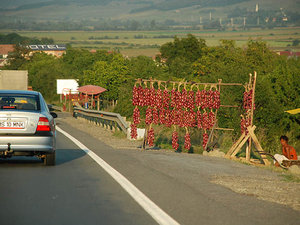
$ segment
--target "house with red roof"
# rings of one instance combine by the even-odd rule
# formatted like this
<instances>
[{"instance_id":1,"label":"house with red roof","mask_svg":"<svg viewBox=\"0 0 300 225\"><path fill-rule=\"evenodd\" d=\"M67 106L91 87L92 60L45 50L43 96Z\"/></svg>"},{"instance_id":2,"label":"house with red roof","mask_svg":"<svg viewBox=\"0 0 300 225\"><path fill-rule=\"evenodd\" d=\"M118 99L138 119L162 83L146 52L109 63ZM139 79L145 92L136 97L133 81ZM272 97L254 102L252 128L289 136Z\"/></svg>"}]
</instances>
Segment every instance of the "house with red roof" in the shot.
<instances>
[{"instance_id":1,"label":"house with red roof","mask_svg":"<svg viewBox=\"0 0 300 225\"><path fill-rule=\"evenodd\" d=\"M9 53L10 53L14 51L14 46L16 45L10 44L4 44L0 45L0 67L4 67L2 66L6 65L8 58L7 60Z\"/></svg>"}]
</instances>

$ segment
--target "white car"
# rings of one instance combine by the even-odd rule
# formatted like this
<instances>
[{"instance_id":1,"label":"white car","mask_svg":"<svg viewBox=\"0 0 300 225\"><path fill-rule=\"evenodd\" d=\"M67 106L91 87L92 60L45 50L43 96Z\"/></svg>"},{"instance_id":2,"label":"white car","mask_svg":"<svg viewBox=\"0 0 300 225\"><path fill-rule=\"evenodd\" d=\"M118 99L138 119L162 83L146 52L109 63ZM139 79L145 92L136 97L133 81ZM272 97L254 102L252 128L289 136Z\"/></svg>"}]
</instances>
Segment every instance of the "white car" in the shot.
<instances>
[{"instance_id":1,"label":"white car","mask_svg":"<svg viewBox=\"0 0 300 225\"><path fill-rule=\"evenodd\" d=\"M55 155L56 135L54 118L56 118L57 114L49 111L48 107L41 93L33 91L4 90L0 90L0 158L5 158L15 156L36 156L42 159L45 165L55 165Z\"/></svg>"}]
</instances>

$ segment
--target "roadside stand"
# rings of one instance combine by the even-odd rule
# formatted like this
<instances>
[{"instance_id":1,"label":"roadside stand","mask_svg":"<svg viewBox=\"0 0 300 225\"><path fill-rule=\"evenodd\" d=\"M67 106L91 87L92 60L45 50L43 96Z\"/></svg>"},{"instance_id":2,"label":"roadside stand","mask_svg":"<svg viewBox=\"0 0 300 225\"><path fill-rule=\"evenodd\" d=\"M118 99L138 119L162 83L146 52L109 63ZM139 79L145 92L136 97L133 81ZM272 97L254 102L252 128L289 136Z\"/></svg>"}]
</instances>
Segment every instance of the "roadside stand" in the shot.
<instances>
[{"instance_id":1,"label":"roadside stand","mask_svg":"<svg viewBox=\"0 0 300 225\"><path fill-rule=\"evenodd\" d=\"M136 138L137 134L137 128L141 121L140 109L146 108L145 122L146 126L146 132L144 140L143 149L145 149L147 144L150 148L154 146L154 125L161 125L166 127L172 129L172 147L177 151L179 147L178 139L179 129L185 130L184 144L184 148L188 153L191 148L191 141L190 132L195 128L202 132L202 146L204 151L210 151L217 137L215 134L217 130L230 131L235 130L231 128L223 128L218 126L218 111L222 108L239 108L239 105L224 105L221 101L222 92L223 88L231 86L244 87L242 113L240 122L241 126L241 136L233 145L227 153L226 157L231 158L235 158L245 145L246 155L245 160L249 162L255 162L250 158L253 145L257 150L252 153L258 153L261 158L261 162L267 166L271 162L266 158L267 153L263 149L255 133L256 126L253 124L253 120L255 108L255 93L257 74L255 71L253 75L249 73L249 82L244 85L240 83L223 83L221 78L215 83L200 83L181 81L166 81L151 79L137 79L133 88L132 103L134 105L133 118L133 122L130 126L131 130L131 138Z\"/></svg>"},{"instance_id":2,"label":"roadside stand","mask_svg":"<svg viewBox=\"0 0 300 225\"><path fill-rule=\"evenodd\" d=\"M80 97L80 102L83 107L84 105L84 108L95 109L97 104L97 109L99 112L100 108L100 94L106 91L106 89L99 86L93 85L86 85L78 88L78 90Z\"/></svg>"}]
</instances>

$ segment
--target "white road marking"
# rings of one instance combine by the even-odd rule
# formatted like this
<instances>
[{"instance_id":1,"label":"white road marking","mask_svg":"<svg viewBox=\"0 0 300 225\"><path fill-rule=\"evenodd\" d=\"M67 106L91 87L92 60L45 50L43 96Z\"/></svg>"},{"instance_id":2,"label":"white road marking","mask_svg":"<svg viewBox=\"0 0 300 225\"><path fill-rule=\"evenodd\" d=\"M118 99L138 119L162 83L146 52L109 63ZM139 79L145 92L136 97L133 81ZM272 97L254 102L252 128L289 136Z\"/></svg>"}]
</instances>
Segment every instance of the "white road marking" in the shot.
<instances>
[{"instance_id":1,"label":"white road marking","mask_svg":"<svg viewBox=\"0 0 300 225\"><path fill-rule=\"evenodd\" d=\"M115 181L119 183L128 193L146 212L152 216L155 221L162 225L178 225L180 224L176 221L166 213L135 186L126 178L116 170L107 163L100 157L75 138L60 128L60 127L56 126L56 130L63 134L72 141L87 154L101 166L107 173L113 177Z\"/></svg>"}]
</instances>

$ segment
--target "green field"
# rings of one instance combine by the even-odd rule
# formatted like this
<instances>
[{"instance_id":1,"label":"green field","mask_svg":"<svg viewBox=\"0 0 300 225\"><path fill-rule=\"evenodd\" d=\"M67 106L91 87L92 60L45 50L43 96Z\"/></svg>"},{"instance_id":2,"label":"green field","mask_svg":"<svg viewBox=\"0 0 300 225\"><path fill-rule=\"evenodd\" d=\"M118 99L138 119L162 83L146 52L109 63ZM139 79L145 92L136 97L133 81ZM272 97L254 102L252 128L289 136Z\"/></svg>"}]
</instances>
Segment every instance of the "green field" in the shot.
<instances>
[{"instance_id":1,"label":"green field","mask_svg":"<svg viewBox=\"0 0 300 225\"><path fill-rule=\"evenodd\" d=\"M209 46L214 46L218 45L220 40L225 39L236 41L237 46L243 47L249 39L259 39L267 42L272 49L285 50L299 50L300 46L292 47L293 40L300 39L300 27L295 27L291 28L259 29L232 31L200 30L187 31L183 30L175 31L74 31L70 32L52 31L24 31L0 30L0 33L6 34L12 32L16 32L21 35L24 36L40 38L44 37L53 38L55 43L62 44L62 43L67 44L68 43L75 47L90 49L95 49L118 50L125 55L132 56L143 55L152 56L158 53L159 46L165 43L173 40L173 36L183 37L190 33L200 38L204 38Z\"/></svg>"}]
</instances>

